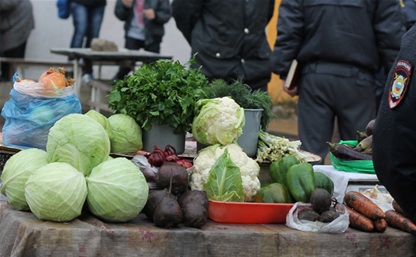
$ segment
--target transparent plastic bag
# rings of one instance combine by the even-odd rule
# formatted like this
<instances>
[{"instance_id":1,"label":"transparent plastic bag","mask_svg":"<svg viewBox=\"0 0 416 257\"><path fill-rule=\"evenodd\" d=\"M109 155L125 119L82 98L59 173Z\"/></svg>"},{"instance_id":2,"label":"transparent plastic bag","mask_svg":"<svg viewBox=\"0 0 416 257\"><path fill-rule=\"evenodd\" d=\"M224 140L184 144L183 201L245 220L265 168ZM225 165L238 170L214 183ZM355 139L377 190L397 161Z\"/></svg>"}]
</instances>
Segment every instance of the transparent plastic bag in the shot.
<instances>
[{"instance_id":1,"label":"transparent plastic bag","mask_svg":"<svg viewBox=\"0 0 416 257\"><path fill-rule=\"evenodd\" d=\"M5 123L2 130L3 136L3 143L7 146L21 148L37 148L45 150L49 129L54 125L56 121L65 116L72 113L81 113L82 110L80 101L74 93L67 96L59 97L41 97L23 93L14 88L10 92L11 97L4 105L1 114L5 119Z\"/></svg>"},{"instance_id":2,"label":"transparent plastic bag","mask_svg":"<svg viewBox=\"0 0 416 257\"><path fill-rule=\"evenodd\" d=\"M296 202L290 210L286 217L286 226L295 229L308 232L313 232L336 233L343 233L348 229L349 225L349 215L347 210L346 210L344 205L338 203L336 206L336 210L340 215L338 218L329 223L325 223L318 221L312 222L314 221L300 220L298 217L298 212L301 210L306 208L310 209L311 205L308 203Z\"/></svg>"}]
</instances>

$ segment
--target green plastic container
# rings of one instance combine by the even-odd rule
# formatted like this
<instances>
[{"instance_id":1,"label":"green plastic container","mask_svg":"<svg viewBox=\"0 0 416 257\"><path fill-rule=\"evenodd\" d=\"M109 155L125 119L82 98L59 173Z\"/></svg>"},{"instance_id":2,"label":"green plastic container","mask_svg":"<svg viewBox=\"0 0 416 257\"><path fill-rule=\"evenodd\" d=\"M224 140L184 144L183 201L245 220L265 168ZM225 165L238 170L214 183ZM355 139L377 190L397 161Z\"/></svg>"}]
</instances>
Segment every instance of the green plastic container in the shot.
<instances>
[{"instance_id":1,"label":"green plastic container","mask_svg":"<svg viewBox=\"0 0 416 257\"><path fill-rule=\"evenodd\" d=\"M352 172L359 173L364 173L375 174L374 166L372 160L349 160L347 161L338 159L331 153L330 152L330 157L332 164L334 168L340 171ZM345 144L350 145L354 147L358 144L358 140L352 140L342 141L342 140L338 143L343 144Z\"/></svg>"}]
</instances>

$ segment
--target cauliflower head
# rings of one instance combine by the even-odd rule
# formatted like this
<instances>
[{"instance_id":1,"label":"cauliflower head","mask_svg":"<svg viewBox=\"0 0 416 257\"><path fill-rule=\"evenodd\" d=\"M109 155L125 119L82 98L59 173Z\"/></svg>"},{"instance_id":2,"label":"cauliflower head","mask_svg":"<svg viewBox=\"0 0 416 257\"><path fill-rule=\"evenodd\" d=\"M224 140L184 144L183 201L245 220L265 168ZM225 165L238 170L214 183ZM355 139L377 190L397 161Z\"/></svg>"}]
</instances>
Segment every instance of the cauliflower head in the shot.
<instances>
[{"instance_id":1,"label":"cauliflower head","mask_svg":"<svg viewBox=\"0 0 416 257\"><path fill-rule=\"evenodd\" d=\"M233 143L237 140L238 137L242 135L242 129L245 123L244 109L239 106L231 97L222 97L221 98L205 99L201 99L196 103L197 115L193 120L192 129L192 133L197 141L203 144L208 145L218 144L225 145Z\"/></svg>"},{"instance_id":2,"label":"cauliflower head","mask_svg":"<svg viewBox=\"0 0 416 257\"><path fill-rule=\"evenodd\" d=\"M206 147L201 150L196 158L194 159L192 172L190 178L190 186L192 190L203 190L203 186L208 180L211 168L219 157L223 154L224 150L227 148L232 162L241 169L242 184L246 201L251 201L254 197L260 188L260 181L258 177L260 171L260 167L258 163L247 155L238 144L229 144L224 146L217 144Z\"/></svg>"}]
</instances>

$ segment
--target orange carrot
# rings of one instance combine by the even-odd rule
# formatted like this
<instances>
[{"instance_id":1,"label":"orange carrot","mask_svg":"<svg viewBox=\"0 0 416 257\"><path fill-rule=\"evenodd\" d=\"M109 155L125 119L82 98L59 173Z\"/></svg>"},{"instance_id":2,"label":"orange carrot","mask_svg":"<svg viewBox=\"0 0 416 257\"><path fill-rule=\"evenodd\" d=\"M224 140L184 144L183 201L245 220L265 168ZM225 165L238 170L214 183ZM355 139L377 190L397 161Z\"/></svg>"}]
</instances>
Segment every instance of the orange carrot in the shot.
<instances>
[{"instance_id":1,"label":"orange carrot","mask_svg":"<svg viewBox=\"0 0 416 257\"><path fill-rule=\"evenodd\" d=\"M383 232L387 229L388 225L385 219L381 219L373 221L374 225L374 230L377 232Z\"/></svg>"},{"instance_id":2,"label":"orange carrot","mask_svg":"<svg viewBox=\"0 0 416 257\"><path fill-rule=\"evenodd\" d=\"M347 206L345 206L345 207L349 213L349 219L350 223L349 226L365 232L370 232L374 230L374 225L372 220L371 220L367 217L359 213L351 208Z\"/></svg>"},{"instance_id":3,"label":"orange carrot","mask_svg":"<svg viewBox=\"0 0 416 257\"><path fill-rule=\"evenodd\" d=\"M388 210L385 214L386 214L386 218L385 218L389 226L393 227L412 234L416 236L416 226L412 221L396 211L392 210Z\"/></svg>"},{"instance_id":4,"label":"orange carrot","mask_svg":"<svg viewBox=\"0 0 416 257\"><path fill-rule=\"evenodd\" d=\"M397 202L394 200L392 202L392 206L394 210L403 215L404 215L404 212Z\"/></svg>"},{"instance_id":5,"label":"orange carrot","mask_svg":"<svg viewBox=\"0 0 416 257\"><path fill-rule=\"evenodd\" d=\"M368 198L361 193L356 191L350 191L345 194L344 199L345 203L356 211L373 220L377 220L380 219L385 218L385 213L374 203Z\"/></svg>"}]
</instances>

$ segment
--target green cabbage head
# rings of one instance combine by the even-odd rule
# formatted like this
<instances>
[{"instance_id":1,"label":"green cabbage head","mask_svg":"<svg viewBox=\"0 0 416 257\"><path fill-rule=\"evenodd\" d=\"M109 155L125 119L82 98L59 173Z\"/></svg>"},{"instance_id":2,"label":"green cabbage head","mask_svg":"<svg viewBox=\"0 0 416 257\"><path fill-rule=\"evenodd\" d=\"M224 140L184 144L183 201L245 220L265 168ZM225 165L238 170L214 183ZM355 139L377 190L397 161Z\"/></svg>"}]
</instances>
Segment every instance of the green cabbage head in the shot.
<instances>
[{"instance_id":1,"label":"green cabbage head","mask_svg":"<svg viewBox=\"0 0 416 257\"><path fill-rule=\"evenodd\" d=\"M196 104L196 110L197 116L194 118L192 126L192 134L198 142L207 145L211 145L215 144L226 145L236 142L237 138L242 135L242 129L245 123L244 109L239 106L231 97L223 97L222 98L204 99L199 100Z\"/></svg>"},{"instance_id":2,"label":"green cabbage head","mask_svg":"<svg viewBox=\"0 0 416 257\"><path fill-rule=\"evenodd\" d=\"M106 131L110 139L112 138L112 132L110 124L106 116L95 110L90 110L84 114L92 118L96 121L101 124Z\"/></svg>"},{"instance_id":3,"label":"green cabbage head","mask_svg":"<svg viewBox=\"0 0 416 257\"><path fill-rule=\"evenodd\" d=\"M50 129L46 146L46 150L49 155L49 162L65 162L70 164L85 175L89 175L93 167L94 167L107 159L110 153L110 140L107 133L103 127L93 119L83 114L69 114L56 122Z\"/></svg>"},{"instance_id":4,"label":"green cabbage head","mask_svg":"<svg viewBox=\"0 0 416 257\"><path fill-rule=\"evenodd\" d=\"M1 188L1 193L7 196L8 201L15 209L20 210L26 211L30 210L29 206L26 201L24 188L28 178L34 171L48 163L48 155L45 151L35 148L30 149L25 149L20 151L9 158L5 164L1 176L2 185Z\"/></svg>"},{"instance_id":5,"label":"green cabbage head","mask_svg":"<svg viewBox=\"0 0 416 257\"><path fill-rule=\"evenodd\" d=\"M35 171L28 179L25 186L25 197L32 213L39 219L60 222L64 222L72 220L80 215L87 196L87 188L85 178L79 171L69 164L60 162L53 162L41 167Z\"/></svg>"},{"instance_id":6,"label":"green cabbage head","mask_svg":"<svg viewBox=\"0 0 416 257\"><path fill-rule=\"evenodd\" d=\"M148 197L149 187L143 174L137 166L132 162L125 158L115 158L106 161L94 168L91 173L86 179L87 180L88 192L87 201L89 209L92 213L103 220L110 222L126 222L136 217L141 211L145 205Z\"/></svg>"},{"instance_id":7,"label":"green cabbage head","mask_svg":"<svg viewBox=\"0 0 416 257\"><path fill-rule=\"evenodd\" d=\"M131 116L124 114L113 114L108 118L112 131L112 138L110 138L111 144L111 152L116 153L124 154L133 153L137 151L142 149L143 145L142 140L142 131L140 127L137 123Z\"/></svg>"}]
</instances>

